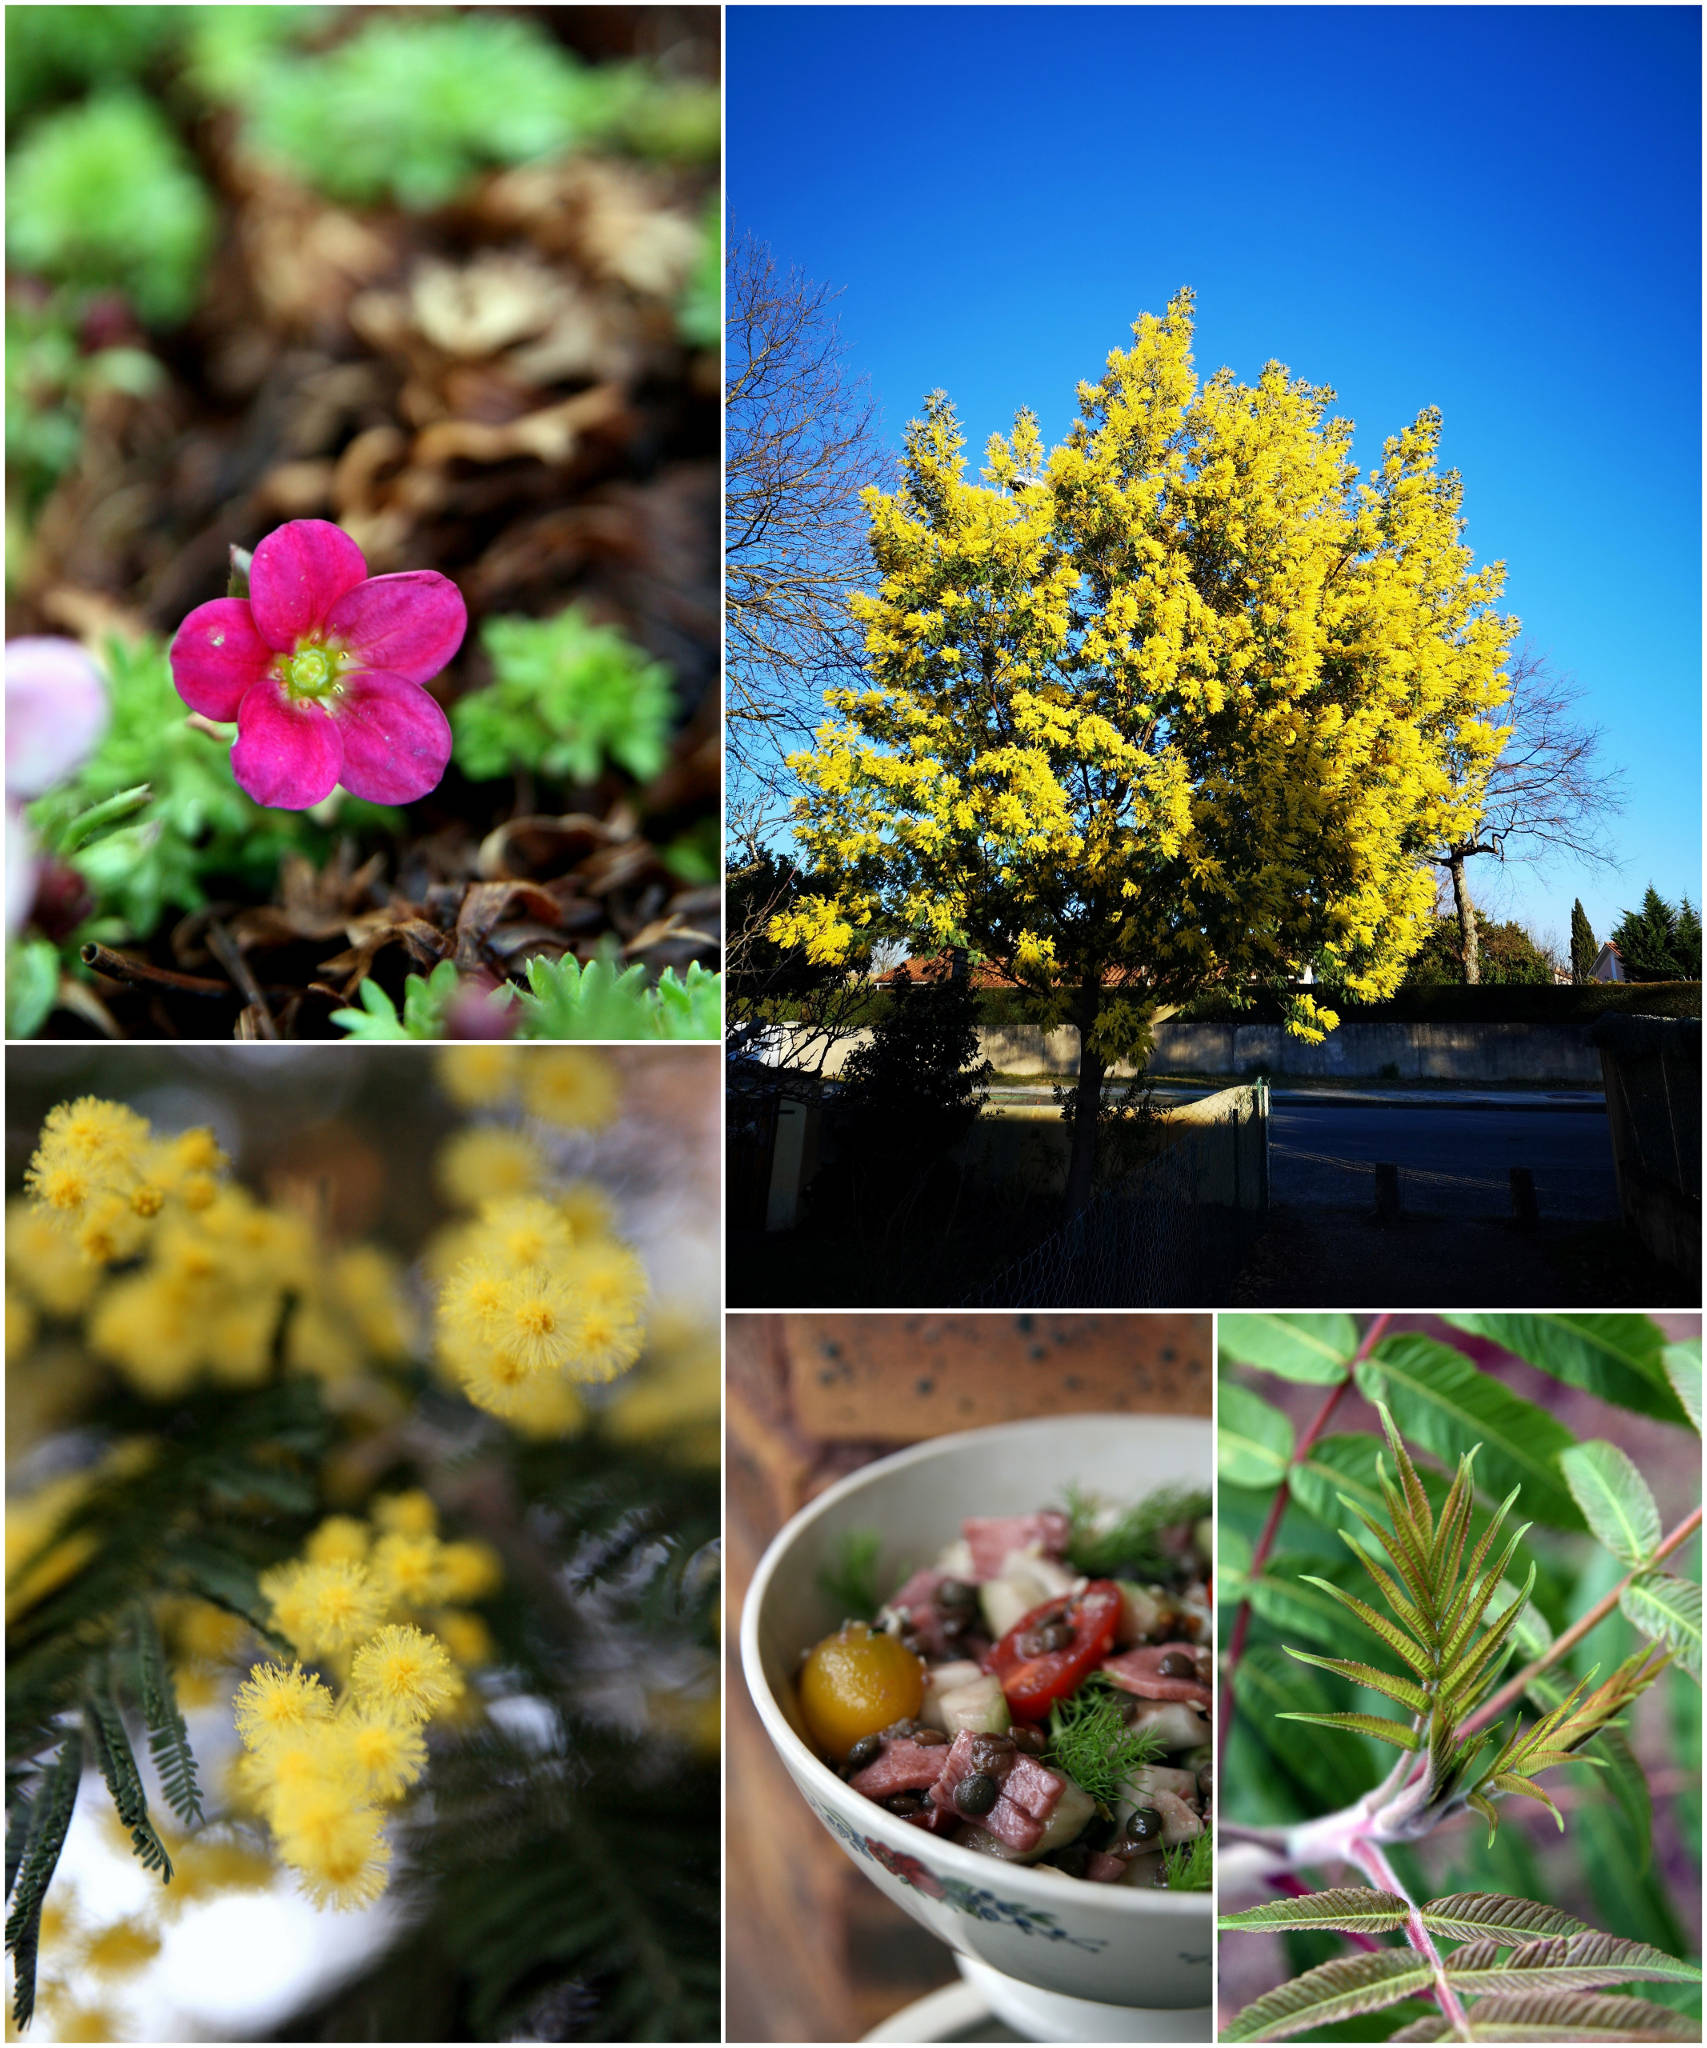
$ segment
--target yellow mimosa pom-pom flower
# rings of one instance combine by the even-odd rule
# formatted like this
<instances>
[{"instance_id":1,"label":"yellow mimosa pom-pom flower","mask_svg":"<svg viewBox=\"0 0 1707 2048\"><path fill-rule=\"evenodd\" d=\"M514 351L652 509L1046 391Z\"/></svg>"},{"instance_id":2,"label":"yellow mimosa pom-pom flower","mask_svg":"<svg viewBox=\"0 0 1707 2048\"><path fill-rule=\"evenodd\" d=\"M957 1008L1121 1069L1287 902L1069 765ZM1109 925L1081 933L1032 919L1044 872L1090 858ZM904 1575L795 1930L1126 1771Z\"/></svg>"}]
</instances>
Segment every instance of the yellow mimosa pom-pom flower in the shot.
<instances>
[{"instance_id":1,"label":"yellow mimosa pom-pom flower","mask_svg":"<svg viewBox=\"0 0 1707 2048\"><path fill-rule=\"evenodd\" d=\"M526 1053L522 1062L521 1082L524 1107L535 1116L566 1128L598 1130L613 1120L621 1106L616 1071L601 1055L578 1049L554 1048Z\"/></svg>"},{"instance_id":2,"label":"yellow mimosa pom-pom flower","mask_svg":"<svg viewBox=\"0 0 1707 2048\"><path fill-rule=\"evenodd\" d=\"M434 1180L440 1192L452 1206L471 1210L488 1200L530 1194L543 1183L547 1164L539 1145L525 1133L497 1126L475 1125L456 1132L441 1148L434 1162Z\"/></svg>"},{"instance_id":3,"label":"yellow mimosa pom-pom flower","mask_svg":"<svg viewBox=\"0 0 1707 2048\"><path fill-rule=\"evenodd\" d=\"M459 1695L463 1683L443 1645L420 1629L408 1624L393 1624L381 1629L355 1653L351 1669L350 1691L359 1704L391 1709L414 1720L424 1720Z\"/></svg>"},{"instance_id":4,"label":"yellow mimosa pom-pom flower","mask_svg":"<svg viewBox=\"0 0 1707 2048\"><path fill-rule=\"evenodd\" d=\"M319 1679L294 1663L288 1667L270 1663L254 1667L248 1680L235 1694L233 1704L235 1723L245 1744L252 1747L266 1737L332 1715L333 1697Z\"/></svg>"}]
</instances>

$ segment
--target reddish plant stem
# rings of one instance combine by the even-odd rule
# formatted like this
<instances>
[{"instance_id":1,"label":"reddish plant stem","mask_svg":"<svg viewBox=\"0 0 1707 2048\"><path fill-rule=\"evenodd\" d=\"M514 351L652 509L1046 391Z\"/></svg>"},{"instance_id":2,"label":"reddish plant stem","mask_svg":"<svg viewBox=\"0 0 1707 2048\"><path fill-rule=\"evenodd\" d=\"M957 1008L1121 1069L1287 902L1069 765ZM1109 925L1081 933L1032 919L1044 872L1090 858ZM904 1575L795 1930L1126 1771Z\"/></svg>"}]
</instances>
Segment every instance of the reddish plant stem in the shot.
<instances>
[{"instance_id":1,"label":"reddish plant stem","mask_svg":"<svg viewBox=\"0 0 1707 2048\"><path fill-rule=\"evenodd\" d=\"M1702 1509L1698 1507L1669 1533L1641 1566L1633 1570L1539 1656L1503 1686L1457 1729L1460 1738L1489 1724L1519 1699L1538 1673L1559 1661L1618 1606L1623 1591L1635 1578L1647 1572L1687 1541L1702 1525Z\"/></svg>"},{"instance_id":2,"label":"reddish plant stem","mask_svg":"<svg viewBox=\"0 0 1707 2048\"><path fill-rule=\"evenodd\" d=\"M1324 1430L1341 1397L1354 1383L1356 1365L1366 1360L1392 1318L1386 1313L1374 1317L1344 1375L1334 1386L1301 1440L1296 1443L1286 1470L1276 1487L1275 1495L1252 1556L1248 1578L1260 1577L1272 1548L1289 1500L1288 1475L1293 1467L1303 1462ZM1223 1678L1223 1697L1218 1736L1218 1778L1234 1718L1234 1677L1249 1629L1250 1611L1248 1600L1241 1600L1236 1611Z\"/></svg>"},{"instance_id":3,"label":"reddish plant stem","mask_svg":"<svg viewBox=\"0 0 1707 2048\"><path fill-rule=\"evenodd\" d=\"M1412 1948L1429 1964L1434 1976L1433 1994L1456 2040L1472 2039L1466 2012L1446 1973L1446 1966L1418 1909L1380 1848L1371 1839L1363 1838L1350 1845L1350 1857L1377 1888L1393 1893L1405 1902L1407 1910L1406 1938Z\"/></svg>"}]
</instances>

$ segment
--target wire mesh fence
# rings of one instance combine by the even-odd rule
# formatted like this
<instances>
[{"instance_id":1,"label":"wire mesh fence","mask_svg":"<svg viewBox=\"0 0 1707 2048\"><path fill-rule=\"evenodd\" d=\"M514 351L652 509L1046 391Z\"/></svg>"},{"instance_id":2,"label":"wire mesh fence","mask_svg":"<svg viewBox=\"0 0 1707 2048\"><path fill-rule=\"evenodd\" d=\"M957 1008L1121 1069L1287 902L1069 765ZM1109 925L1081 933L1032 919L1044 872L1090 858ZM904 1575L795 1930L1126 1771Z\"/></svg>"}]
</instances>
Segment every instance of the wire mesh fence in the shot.
<instances>
[{"instance_id":1,"label":"wire mesh fence","mask_svg":"<svg viewBox=\"0 0 1707 2048\"><path fill-rule=\"evenodd\" d=\"M1166 1145L1020 1258L1009 1263L963 1301L962 1306L1039 1308L1204 1306L1224 1299L1267 1209L1269 1100L1265 1083L1213 1094L1169 1119Z\"/></svg>"}]
</instances>

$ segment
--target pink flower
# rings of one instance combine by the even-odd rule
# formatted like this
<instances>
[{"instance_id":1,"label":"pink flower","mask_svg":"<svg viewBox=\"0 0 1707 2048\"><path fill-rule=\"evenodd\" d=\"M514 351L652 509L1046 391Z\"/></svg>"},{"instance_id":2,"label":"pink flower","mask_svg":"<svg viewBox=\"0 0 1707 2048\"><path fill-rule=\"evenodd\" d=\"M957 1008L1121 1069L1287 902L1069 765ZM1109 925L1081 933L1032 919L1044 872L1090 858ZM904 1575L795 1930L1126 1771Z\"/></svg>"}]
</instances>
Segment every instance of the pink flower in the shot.
<instances>
[{"instance_id":1,"label":"pink flower","mask_svg":"<svg viewBox=\"0 0 1707 2048\"><path fill-rule=\"evenodd\" d=\"M38 796L65 779L91 754L107 723L109 708L106 686L94 662L75 641L53 637L23 637L5 644L5 824L6 924L8 931L19 930L29 913L38 876L33 841L22 815L22 801Z\"/></svg>"},{"instance_id":2,"label":"pink flower","mask_svg":"<svg viewBox=\"0 0 1707 2048\"><path fill-rule=\"evenodd\" d=\"M432 571L370 577L356 543L329 521L290 521L263 539L253 553L249 598L220 598L199 606L182 623L169 649L174 686L191 709L213 720L238 723L231 759L236 782L257 802L272 807L306 810L341 785L356 797L388 805L412 802L438 786L450 756L453 739L446 716L423 686L453 658L466 631L466 608L454 583Z\"/></svg>"}]
</instances>

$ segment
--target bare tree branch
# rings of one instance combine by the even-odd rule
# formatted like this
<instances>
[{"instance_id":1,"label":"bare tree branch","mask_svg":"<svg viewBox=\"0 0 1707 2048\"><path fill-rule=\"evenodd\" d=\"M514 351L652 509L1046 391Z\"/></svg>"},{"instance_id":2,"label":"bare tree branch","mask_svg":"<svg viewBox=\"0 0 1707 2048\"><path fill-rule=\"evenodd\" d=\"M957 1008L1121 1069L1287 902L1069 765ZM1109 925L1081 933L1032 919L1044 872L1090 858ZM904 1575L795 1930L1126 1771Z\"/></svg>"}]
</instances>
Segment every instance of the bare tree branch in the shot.
<instances>
[{"instance_id":1,"label":"bare tree branch","mask_svg":"<svg viewBox=\"0 0 1707 2048\"><path fill-rule=\"evenodd\" d=\"M846 608L849 595L871 574L861 491L887 479L890 464L878 441L876 412L863 382L851 373L833 315L835 292L795 271L780 272L768 248L746 236L731 247L728 282L725 536L730 866L752 861L786 815L790 781L784 756L807 742L821 714L821 693L829 681L857 670L862 658L861 638Z\"/></svg>"}]
</instances>

